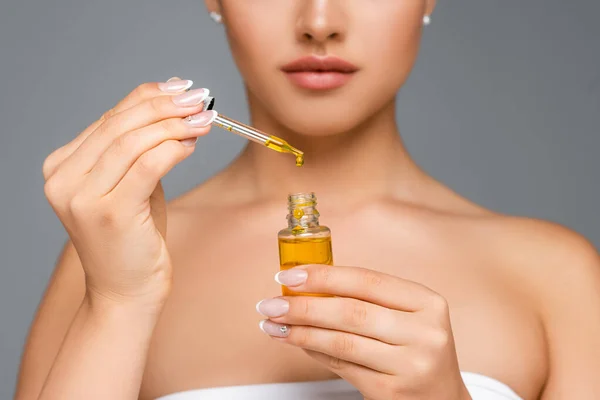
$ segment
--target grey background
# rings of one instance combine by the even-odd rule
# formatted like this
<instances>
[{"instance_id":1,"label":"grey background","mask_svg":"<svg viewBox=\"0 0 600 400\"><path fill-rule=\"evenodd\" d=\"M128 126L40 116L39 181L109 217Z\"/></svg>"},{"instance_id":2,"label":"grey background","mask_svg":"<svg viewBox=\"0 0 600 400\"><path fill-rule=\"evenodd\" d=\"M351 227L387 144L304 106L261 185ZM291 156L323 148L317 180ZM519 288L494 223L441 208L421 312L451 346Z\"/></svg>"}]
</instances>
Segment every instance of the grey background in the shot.
<instances>
[{"instance_id":1,"label":"grey background","mask_svg":"<svg viewBox=\"0 0 600 400\"><path fill-rule=\"evenodd\" d=\"M401 129L411 153L425 169L467 197L499 211L548 219L570 226L600 245L600 190L598 183L600 134L599 2L595 0L532 0L526 1L482 0L440 1L431 26L426 30L422 52L416 70L401 93L398 111ZM247 115L241 82L230 57L222 30L207 18L202 0L157 1L129 0L76 1L6 0L0 3L0 256L0 399L11 397L21 349L29 323L66 236L43 196L42 161L51 150L65 143L139 83L178 75L195 80L199 86L208 86L219 99L219 111L246 121ZM165 184L169 198L198 184L227 164L242 147L245 141L224 131L203 139L195 155L170 173Z\"/></svg>"}]
</instances>

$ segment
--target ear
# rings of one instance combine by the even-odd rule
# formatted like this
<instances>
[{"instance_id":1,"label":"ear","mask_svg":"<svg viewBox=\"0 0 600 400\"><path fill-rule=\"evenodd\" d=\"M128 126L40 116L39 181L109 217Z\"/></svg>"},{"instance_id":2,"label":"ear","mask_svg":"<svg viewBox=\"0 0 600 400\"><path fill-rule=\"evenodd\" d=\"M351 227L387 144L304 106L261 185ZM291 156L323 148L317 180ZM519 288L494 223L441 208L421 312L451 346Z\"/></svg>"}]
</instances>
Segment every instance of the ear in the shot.
<instances>
[{"instance_id":1,"label":"ear","mask_svg":"<svg viewBox=\"0 0 600 400\"><path fill-rule=\"evenodd\" d=\"M205 4L207 9L209 13L212 12L216 12L220 14L221 14L220 0L205 0Z\"/></svg>"},{"instance_id":2,"label":"ear","mask_svg":"<svg viewBox=\"0 0 600 400\"><path fill-rule=\"evenodd\" d=\"M437 1L435 0L426 0L426 15L430 15L433 14L436 4ZM208 3L211 0L207 0Z\"/></svg>"}]
</instances>

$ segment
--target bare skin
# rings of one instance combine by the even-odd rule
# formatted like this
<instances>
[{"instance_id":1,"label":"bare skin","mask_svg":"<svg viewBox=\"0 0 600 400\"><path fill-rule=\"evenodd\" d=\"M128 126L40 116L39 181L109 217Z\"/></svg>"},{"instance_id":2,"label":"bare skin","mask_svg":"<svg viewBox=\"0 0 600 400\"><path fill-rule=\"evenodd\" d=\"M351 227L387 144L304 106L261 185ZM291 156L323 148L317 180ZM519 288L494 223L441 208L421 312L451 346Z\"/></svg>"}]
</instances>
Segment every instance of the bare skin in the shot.
<instances>
[{"instance_id":1,"label":"bare skin","mask_svg":"<svg viewBox=\"0 0 600 400\"><path fill-rule=\"evenodd\" d=\"M29 399L44 398L50 399L64 387L82 392L68 376L80 368L84 377L94 375L113 398L135 398L148 399L183 390L243 384L336 379L335 371L307 356L301 349L273 341L258 329L259 316L254 309L255 302L281 293L272 276L279 270L275 233L285 226L285 199L288 192L313 191L318 195L323 223L332 229L335 265L360 266L422 284L442 295L448 302L460 370L484 374L510 385L523 399L596 399L600 390L594 371L600 370L600 262L597 251L581 236L550 223L500 215L468 201L425 174L409 157L400 139L394 118L394 98L381 94L387 101L347 115L356 106L333 95L299 103L300 94L273 78L271 89L252 90L273 72L257 70L255 53L265 49L247 44L265 28L247 28L243 35L233 23L228 33L237 62L247 81L253 125L266 131L280 134L307 153L306 167L296 169L293 159L250 144L236 161L211 180L168 204L168 228L161 226L165 216L161 201L152 202L152 217L166 241L170 262L155 266L161 273L168 272L169 279L129 279L128 291L110 297L123 287L91 265L99 262L87 248L95 243L73 233L78 225L62 217L76 245L67 245L30 332L21 370L17 399ZM338 38L353 35L340 16L365 11L338 3L315 1L309 10L296 11L309 26L302 29L317 38L319 32L339 32ZM414 46L411 29L416 29L415 16L434 6L425 1L384 11L406 14L407 22L403 35L408 47ZM218 8L230 22L251 12L241 1L208 2L210 10ZM101 370L113 354L137 360L128 371L115 364L112 370ZM114 340L95 354L81 345L130 335L132 343ZM125 376L126 390L105 387L113 374ZM60 153L47 164L48 175L65 162ZM412 49L407 49L400 70L410 71ZM327 112L335 128L327 127L319 112ZM379 94L384 93L385 81L371 83ZM388 78L403 83L404 73ZM311 105L313 101L323 101L315 112ZM287 102L294 103L294 112L287 112ZM160 187L152 195L160 197Z\"/></svg>"}]
</instances>

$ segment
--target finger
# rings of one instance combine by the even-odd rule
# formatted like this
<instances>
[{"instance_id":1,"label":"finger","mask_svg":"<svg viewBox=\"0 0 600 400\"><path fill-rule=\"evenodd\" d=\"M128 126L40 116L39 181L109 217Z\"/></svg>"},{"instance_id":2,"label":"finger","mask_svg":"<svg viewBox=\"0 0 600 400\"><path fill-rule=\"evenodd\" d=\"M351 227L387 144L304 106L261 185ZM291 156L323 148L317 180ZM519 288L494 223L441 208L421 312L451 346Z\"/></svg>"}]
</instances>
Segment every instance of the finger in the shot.
<instances>
[{"instance_id":1,"label":"finger","mask_svg":"<svg viewBox=\"0 0 600 400\"><path fill-rule=\"evenodd\" d=\"M98 196L103 196L109 192L116 186L131 167L143 154L167 140L182 140L196 138L207 133L210 129L210 125L217 115L217 111L209 110L185 119L178 118L165 120L121 136L115 140L101 157L86 178L90 182L90 189Z\"/></svg>"},{"instance_id":2,"label":"finger","mask_svg":"<svg viewBox=\"0 0 600 400\"><path fill-rule=\"evenodd\" d=\"M154 97L127 110L113 116L106 121L82 143L76 151L64 161L60 168L66 176L74 179L78 176L88 173L93 167L112 142L125 133L142 128L168 118L181 118L199 113L203 108L202 104L210 92L206 89L197 89L172 97L164 96Z\"/></svg>"},{"instance_id":3,"label":"finger","mask_svg":"<svg viewBox=\"0 0 600 400\"><path fill-rule=\"evenodd\" d=\"M43 174L46 180L53 175L59 165L77 149L85 139L101 125L106 120L112 116L128 109L153 97L164 95L171 95L183 92L193 85L192 80L185 80L175 77L163 83L146 83L139 86L118 103L116 106L109 110L89 126L74 139L67 144L57 149L49 155L44 164L43 169Z\"/></svg>"},{"instance_id":4,"label":"finger","mask_svg":"<svg viewBox=\"0 0 600 400\"><path fill-rule=\"evenodd\" d=\"M390 399L394 397L389 389L394 376L386 374L349 362L317 352L309 350L304 350L308 355L323 365L356 388L360 388L360 392L366 399L371 398L381 398Z\"/></svg>"},{"instance_id":5,"label":"finger","mask_svg":"<svg viewBox=\"0 0 600 400\"><path fill-rule=\"evenodd\" d=\"M368 269L356 267L345 267L321 265L307 265L279 272L275 278L277 282L288 287L292 291L329 294L337 296L354 298L377 304L387 308L412 312L421 310L427 307L437 294L423 285L386 274Z\"/></svg>"},{"instance_id":6,"label":"finger","mask_svg":"<svg viewBox=\"0 0 600 400\"><path fill-rule=\"evenodd\" d=\"M344 332L305 326L294 326L278 324L270 320L261 321L260 328L267 334L280 341L305 349L322 353L338 359L354 363L384 373L393 374L399 351L403 347L389 345L373 339Z\"/></svg>"},{"instance_id":7,"label":"finger","mask_svg":"<svg viewBox=\"0 0 600 400\"><path fill-rule=\"evenodd\" d=\"M333 330L342 331L372 338L389 344L402 345L416 342L418 329L412 327L415 323L416 316L410 313L394 310L360 300L350 298L332 297L291 296L264 300L257 305L257 310L263 315L269 317L271 321L281 324L311 326Z\"/></svg>"},{"instance_id":8,"label":"finger","mask_svg":"<svg viewBox=\"0 0 600 400\"><path fill-rule=\"evenodd\" d=\"M103 119L108 119L112 116L129 109L152 98L160 96L169 96L182 93L188 90L192 87L194 82L192 80L182 79L178 77L174 77L164 82L155 82L145 83L139 86L119 102L114 108L103 115Z\"/></svg>"},{"instance_id":9,"label":"finger","mask_svg":"<svg viewBox=\"0 0 600 400\"><path fill-rule=\"evenodd\" d=\"M122 202L135 202L140 203L148 200L163 177L176 165L192 154L195 148L194 143L186 143L176 140L167 140L140 156L122 179L109 195L113 195Z\"/></svg>"}]
</instances>

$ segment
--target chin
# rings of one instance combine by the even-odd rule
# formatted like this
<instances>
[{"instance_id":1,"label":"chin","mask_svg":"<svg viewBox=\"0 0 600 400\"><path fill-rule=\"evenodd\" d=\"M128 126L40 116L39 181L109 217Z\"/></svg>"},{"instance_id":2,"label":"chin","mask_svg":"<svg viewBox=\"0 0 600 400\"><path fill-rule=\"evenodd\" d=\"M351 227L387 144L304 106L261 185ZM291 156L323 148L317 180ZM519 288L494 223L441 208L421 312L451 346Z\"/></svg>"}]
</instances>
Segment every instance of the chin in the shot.
<instances>
[{"instance_id":1,"label":"chin","mask_svg":"<svg viewBox=\"0 0 600 400\"><path fill-rule=\"evenodd\" d=\"M263 103L270 111L271 116L280 124L295 134L312 137L320 137L336 135L351 131L369 119L372 110L368 107L363 108L357 107L356 101L349 101L354 96L334 94L330 96L325 95L317 97L313 96L300 96L288 93L272 96L280 101L267 101Z\"/></svg>"},{"instance_id":2,"label":"chin","mask_svg":"<svg viewBox=\"0 0 600 400\"><path fill-rule=\"evenodd\" d=\"M308 114L296 108L291 111L283 111L277 112L274 116L280 124L292 132L299 135L309 137L324 137L342 134L353 130L362 124L368 117L368 115L363 115L355 110L351 113L345 112L343 106L334 111L320 110L314 110ZM309 119L306 115L310 115Z\"/></svg>"}]
</instances>

